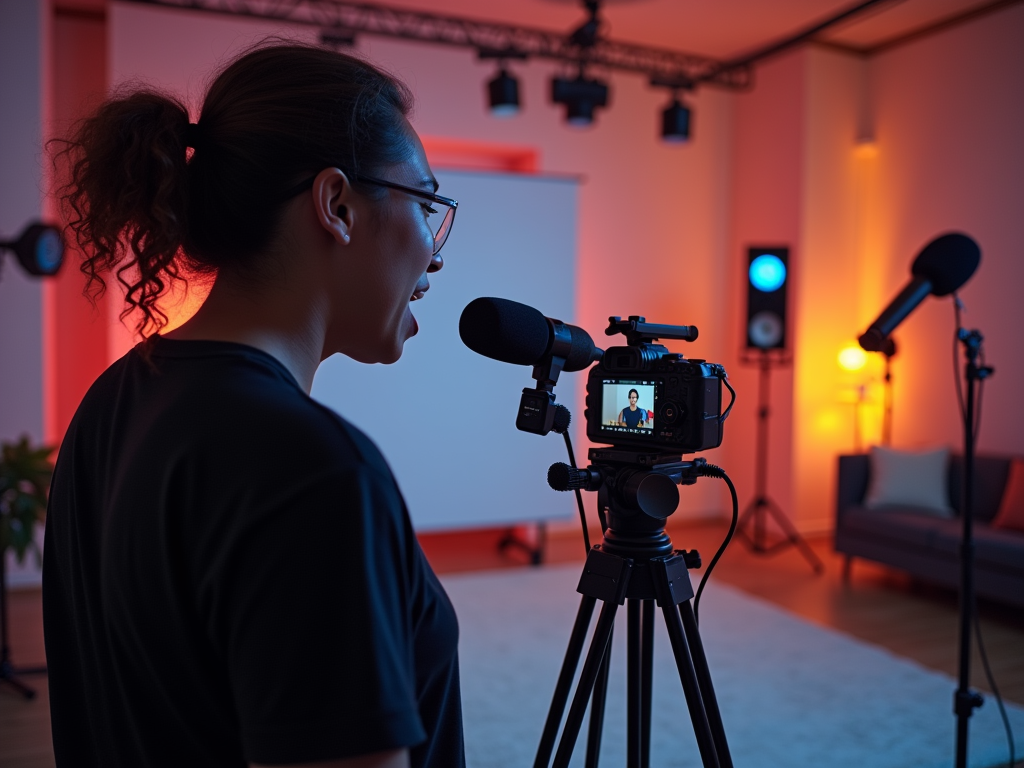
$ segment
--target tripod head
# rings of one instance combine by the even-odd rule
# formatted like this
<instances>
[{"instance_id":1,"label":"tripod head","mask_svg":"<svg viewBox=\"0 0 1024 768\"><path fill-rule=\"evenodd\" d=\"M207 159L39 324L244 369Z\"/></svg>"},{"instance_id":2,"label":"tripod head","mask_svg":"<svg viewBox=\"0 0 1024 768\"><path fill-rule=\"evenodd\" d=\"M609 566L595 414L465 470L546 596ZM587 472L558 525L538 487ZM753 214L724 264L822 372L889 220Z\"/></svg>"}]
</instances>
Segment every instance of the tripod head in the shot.
<instances>
[{"instance_id":1,"label":"tripod head","mask_svg":"<svg viewBox=\"0 0 1024 768\"><path fill-rule=\"evenodd\" d=\"M602 550L624 557L642 560L668 555L673 552L672 542L665 532L665 521L676 510L679 500L678 485L692 485L709 467L703 458L683 462L680 454L661 454L614 448L592 448L589 452L590 466L577 469L561 462L551 465L548 474L548 485L558 491L580 490L597 491L602 523L607 522Z\"/></svg>"}]
</instances>

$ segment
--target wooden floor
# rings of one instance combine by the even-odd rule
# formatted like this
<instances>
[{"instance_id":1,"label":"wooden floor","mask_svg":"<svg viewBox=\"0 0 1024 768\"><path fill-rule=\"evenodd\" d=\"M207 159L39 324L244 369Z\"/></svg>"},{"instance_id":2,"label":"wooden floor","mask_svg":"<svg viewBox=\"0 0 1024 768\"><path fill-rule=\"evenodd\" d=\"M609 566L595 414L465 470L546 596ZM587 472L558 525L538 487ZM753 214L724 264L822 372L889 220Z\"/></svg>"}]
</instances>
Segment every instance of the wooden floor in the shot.
<instances>
[{"instance_id":1,"label":"wooden floor","mask_svg":"<svg viewBox=\"0 0 1024 768\"><path fill-rule=\"evenodd\" d=\"M829 537L808 542L826 566L823 575L816 576L805 558L792 547L767 556L752 553L740 542L734 542L711 577L776 604L821 625L834 628L955 677L957 665L958 602L953 592L916 583L902 575L863 561L855 561L851 581L841 579L841 558L833 553ZM27 676L23 680L39 692L31 702L22 698L8 685L0 683L0 768L43 768L52 764L45 676ZM1024 705L1024 611L982 601L979 611L982 634L997 686L1005 699ZM527 555L514 548L498 549L503 531L486 530L454 534L421 536L422 545L437 572L444 573L499 568L526 567ZM9 602L11 658L19 668L44 664L39 590L12 591ZM708 562L726 531L722 525L684 523L668 528L677 549L698 549ZM547 562L583 562L585 551L580 534L550 535L545 552ZM982 691L989 692L975 644L971 684ZM949 718L951 739L955 723L952 713ZM985 706L996 706L990 698ZM714 610L709 603L702 610Z\"/></svg>"}]
</instances>

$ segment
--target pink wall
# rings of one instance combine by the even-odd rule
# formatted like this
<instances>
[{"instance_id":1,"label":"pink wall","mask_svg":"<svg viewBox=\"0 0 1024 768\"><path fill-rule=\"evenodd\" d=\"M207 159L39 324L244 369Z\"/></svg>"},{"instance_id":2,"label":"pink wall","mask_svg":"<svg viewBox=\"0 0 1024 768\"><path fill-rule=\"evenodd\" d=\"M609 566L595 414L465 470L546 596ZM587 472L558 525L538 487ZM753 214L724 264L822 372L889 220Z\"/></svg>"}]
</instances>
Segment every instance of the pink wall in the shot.
<instances>
[{"instance_id":1,"label":"pink wall","mask_svg":"<svg viewBox=\"0 0 1024 768\"><path fill-rule=\"evenodd\" d=\"M726 260L729 266L729 282L723 294L725 309L724 326L728 329L725 350L730 378L738 392L738 404L727 425L725 466L737 486L742 506L753 496L758 375L755 368L741 366L739 361L746 339L746 248L759 245L788 245L790 249L790 304L801 278L802 258L800 246L802 166L805 52L796 52L775 59L757 69L755 89L735 97L734 138L732 153L731 238ZM769 432L768 493L783 509L790 509L792 499L791 475L793 370L788 366L772 371ZM791 310L786 334L790 342L794 337L794 320Z\"/></svg>"},{"instance_id":2,"label":"pink wall","mask_svg":"<svg viewBox=\"0 0 1024 768\"><path fill-rule=\"evenodd\" d=\"M853 411L847 396L853 384L867 380L869 397L877 397L877 366L856 378L838 371L836 355L843 343L854 338L906 281L910 263L920 247L942 231L958 228L978 238L984 253L981 270L961 293L970 310L965 321L987 333L989 359L998 368L985 397L981 449L1024 454L1024 416L1012 397L1024 367L1014 335L1024 312L1015 294L1024 283L1019 248L1024 239L1024 150L1018 137L1024 118L1024 9L1017 5L867 60L812 47L782 56L759 67L753 91L735 95L707 89L695 94L693 142L687 147L665 147L656 137L656 119L667 98L631 76L612 76L612 105L589 131L570 130L546 95L555 66L541 62L514 65L524 93L525 111L514 120L495 120L484 109L483 86L494 70L467 52L363 37L359 48L407 80L418 98L414 125L432 140L522 150L544 172L580 175L579 274L575 286L579 323L601 339L608 314L645 314L651 320L699 325L702 338L681 351L726 364L740 396L722 449L707 454L735 477L744 504L752 494L757 371L739 366L745 297L744 252L747 244L790 244L792 277L790 317L795 366L774 372L769 492L805 530L830 526L836 454L852 449ZM150 64L144 72L126 72L110 61L111 80L137 76L199 99L208 73L238 49L270 33L310 37L312 31L199 14L114 4L108 27L144 52ZM895 445L904 447L960 443L952 379L950 303L929 299L898 331ZM684 490L681 516L720 513L726 501L719 484L706 483ZM861 421L865 438L877 439L879 410L869 402ZM511 222L506 234L530 248L529 222ZM107 347L113 355L130 340L112 324ZM537 25L563 26L564 8L552 6L552 19L531 19Z\"/></svg>"},{"instance_id":3,"label":"pink wall","mask_svg":"<svg viewBox=\"0 0 1024 768\"><path fill-rule=\"evenodd\" d=\"M793 446L794 518L804 529L829 529L833 515L836 454L854 450L854 386L864 382L867 371L850 376L839 368L837 358L840 349L860 333L857 313L860 301L858 229L857 138L863 104L862 94L866 79L866 62L861 58L814 47L805 51L803 80L806 97L802 114L805 129L802 150L801 231L801 258L792 308L795 316Z\"/></svg>"},{"instance_id":4,"label":"pink wall","mask_svg":"<svg viewBox=\"0 0 1024 768\"><path fill-rule=\"evenodd\" d=\"M69 249L66 267L47 285L44 306L48 323L54 330L47 340L47 440L55 445L59 444L84 394L107 365L107 301L101 297L94 308L83 296L84 277L78 268L78 254ZM53 135L63 135L74 122L84 116L102 100L107 91L106 25L102 18L86 14L58 13L53 20L50 60Z\"/></svg>"},{"instance_id":5,"label":"pink wall","mask_svg":"<svg viewBox=\"0 0 1024 768\"><path fill-rule=\"evenodd\" d=\"M878 56L870 64L870 84L878 153L869 233L887 267L884 279L887 299L906 281L911 261L922 246L942 232L959 229L975 238L983 251L979 270L960 292L967 309L964 323L985 333L988 360L997 370L985 390L979 450L1024 454L1024 412L1019 395L1024 375L1024 350L1019 333L1024 324L1024 150L1024 6L1017 4L956 28ZM952 354L953 313L950 300L930 298L897 331L900 347L897 369L894 440L897 446L963 445L954 389Z\"/></svg>"}]
</instances>

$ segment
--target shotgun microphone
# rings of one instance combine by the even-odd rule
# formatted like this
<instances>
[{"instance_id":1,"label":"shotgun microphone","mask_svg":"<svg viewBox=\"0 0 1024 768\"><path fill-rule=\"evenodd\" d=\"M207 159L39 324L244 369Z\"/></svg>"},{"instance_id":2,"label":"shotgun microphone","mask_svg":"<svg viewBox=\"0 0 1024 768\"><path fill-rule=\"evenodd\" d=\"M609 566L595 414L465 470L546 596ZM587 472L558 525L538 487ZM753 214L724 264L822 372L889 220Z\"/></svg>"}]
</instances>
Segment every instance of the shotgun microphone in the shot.
<instances>
[{"instance_id":1,"label":"shotgun microphone","mask_svg":"<svg viewBox=\"0 0 1024 768\"><path fill-rule=\"evenodd\" d=\"M482 296L470 302L462 312L459 325L460 338L471 350L489 358L518 365L534 366L553 354L565 358L562 370L569 372L582 370L601 359L603 351L595 346L589 334L581 328L545 316L535 308L511 300Z\"/></svg>"},{"instance_id":2,"label":"shotgun microphone","mask_svg":"<svg viewBox=\"0 0 1024 768\"><path fill-rule=\"evenodd\" d=\"M925 246L914 261L911 269L912 279L859 338L859 344L865 351L885 351L890 333L929 295L945 296L959 289L973 274L979 265L981 253L977 243L969 236L959 233L948 233L938 237Z\"/></svg>"}]
</instances>

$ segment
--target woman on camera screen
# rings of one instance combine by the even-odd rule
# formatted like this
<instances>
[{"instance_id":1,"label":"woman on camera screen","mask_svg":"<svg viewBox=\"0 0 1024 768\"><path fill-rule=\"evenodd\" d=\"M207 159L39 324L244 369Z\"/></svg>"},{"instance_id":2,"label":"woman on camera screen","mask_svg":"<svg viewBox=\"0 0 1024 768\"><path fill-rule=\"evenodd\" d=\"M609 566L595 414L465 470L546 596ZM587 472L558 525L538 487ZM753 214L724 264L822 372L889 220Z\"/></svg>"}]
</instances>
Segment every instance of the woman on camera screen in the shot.
<instances>
[{"instance_id":1,"label":"woman on camera screen","mask_svg":"<svg viewBox=\"0 0 1024 768\"><path fill-rule=\"evenodd\" d=\"M58 766L227 766L316 763L321 766L463 766L455 612L419 547L392 472L370 438L308 396L318 364L336 352L365 363L393 363L418 328L409 305L425 296L458 204L439 195L420 141L407 119L412 99L403 84L357 57L303 45L275 44L251 50L226 67L211 84L195 124L178 100L147 90L122 91L82 124L58 155L69 169L62 195L92 289L117 279L144 340L99 377L82 402L60 449L50 500L45 544L44 615L54 748ZM165 335L158 300L173 282L194 276L214 276L209 296L191 320Z\"/></svg>"}]
</instances>

